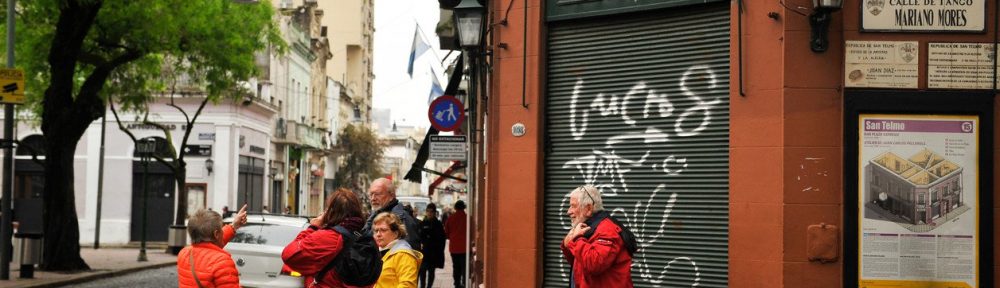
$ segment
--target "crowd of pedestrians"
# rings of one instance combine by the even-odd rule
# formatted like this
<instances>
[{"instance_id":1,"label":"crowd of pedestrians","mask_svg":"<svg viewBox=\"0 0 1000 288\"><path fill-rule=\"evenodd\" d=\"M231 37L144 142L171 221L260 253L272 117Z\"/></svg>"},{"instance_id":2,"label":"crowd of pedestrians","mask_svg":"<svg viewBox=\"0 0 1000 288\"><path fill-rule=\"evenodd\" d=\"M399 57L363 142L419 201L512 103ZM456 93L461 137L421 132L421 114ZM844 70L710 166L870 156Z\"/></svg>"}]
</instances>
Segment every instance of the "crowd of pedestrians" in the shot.
<instances>
[{"instance_id":1,"label":"crowd of pedestrians","mask_svg":"<svg viewBox=\"0 0 1000 288\"><path fill-rule=\"evenodd\" d=\"M323 212L309 222L309 226L298 234L282 251L281 257L287 267L302 274L307 287L432 287L436 270L444 267L444 249L447 240L453 264L455 288L464 288L467 256L467 218L464 201L456 201L452 214L439 221L436 204L429 204L421 222L397 200L391 179L380 178L373 182L368 192L372 208L366 220L362 202L355 193L347 189L338 189L328 198ZM570 193L570 203L567 213L573 224L560 246L571 271L570 288L607 287L632 287L630 270L633 255L638 248L634 235L604 208L600 190L590 185L577 188ZM179 252L177 263L179 287L239 287L239 273L230 255L223 249L247 219L246 204L237 213L223 207L223 213L234 215L232 224L224 225L220 214L210 210L199 210L190 217L187 230L193 243Z\"/></svg>"}]
</instances>

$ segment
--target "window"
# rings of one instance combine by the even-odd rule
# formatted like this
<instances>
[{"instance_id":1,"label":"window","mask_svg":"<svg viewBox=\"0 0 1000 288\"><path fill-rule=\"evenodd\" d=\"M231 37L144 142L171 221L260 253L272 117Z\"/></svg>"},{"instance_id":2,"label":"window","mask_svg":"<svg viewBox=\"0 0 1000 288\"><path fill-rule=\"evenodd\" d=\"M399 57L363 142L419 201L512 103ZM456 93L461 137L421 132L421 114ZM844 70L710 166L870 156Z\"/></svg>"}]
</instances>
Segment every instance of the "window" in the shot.
<instances>
[{"instance_id":1,"label":"window","mask_svg":"<svg viewBox=\"0 0 1000 288\"><path fill-rule=\"evenodd\" d=\"M237 202L234 210L238 210L244 204L248 204L248 211L258 212L262 210L263 204L263 186L264 160L257 158L245 156L239 156L239 163L238 185Z\"/></svg>"}]
</instances>

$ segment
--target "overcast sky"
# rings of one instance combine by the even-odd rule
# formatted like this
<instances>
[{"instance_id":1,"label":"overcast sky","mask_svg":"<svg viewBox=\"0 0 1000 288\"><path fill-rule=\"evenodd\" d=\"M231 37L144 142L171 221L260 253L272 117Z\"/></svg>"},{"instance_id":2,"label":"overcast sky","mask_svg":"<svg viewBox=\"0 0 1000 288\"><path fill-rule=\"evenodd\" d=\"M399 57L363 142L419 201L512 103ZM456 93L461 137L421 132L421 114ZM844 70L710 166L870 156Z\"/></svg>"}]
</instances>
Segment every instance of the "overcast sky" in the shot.
<instances>
[{"instance_id":1,"label":"overcast sky","mask_svg":"<svg viewBox=\"0 0 1000 288\"><path fill-rule=\"evenodd\" d=\"M375 29L373 69L376 76L373 85L373 108L390 108L392 115L392 120L401 125L429 127L427 116L428 98L432 83L432 73L437 74L441 85L445 86L446 82L441 65L441 58L446 56L448 51L436 50L439 45L435 30L439 17L439 8L437 0L375 0ZM415 62L412 79L407 72L409 55L413 41L415 28L418 23L425 41L434 48L421 55Z\"/></svg>"}]
</instances>

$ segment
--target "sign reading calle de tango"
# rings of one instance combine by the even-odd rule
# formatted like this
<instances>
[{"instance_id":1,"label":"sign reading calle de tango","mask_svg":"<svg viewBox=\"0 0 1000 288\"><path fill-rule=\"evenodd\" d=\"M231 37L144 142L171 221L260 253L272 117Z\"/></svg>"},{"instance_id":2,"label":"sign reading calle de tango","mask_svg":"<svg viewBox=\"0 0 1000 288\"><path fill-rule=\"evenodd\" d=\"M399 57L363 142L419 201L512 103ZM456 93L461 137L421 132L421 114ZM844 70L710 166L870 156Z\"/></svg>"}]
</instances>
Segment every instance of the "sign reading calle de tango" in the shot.
<instances>
[{"instance_id":1,"label":"sign reading calle de tango","mask_svg":"<svg viewBox=\"0 0 1000 288\"><path fill-rule=\"evenodd\" d=\"M919 46L917 41L846 41L845 48L845 87L905 88L918 89Z\"/></svg>"},{"instance_id":2,"label":"sign reading calle de tango","mask_svg":"<svg viewBox=\"0 0 1000 288\"><path fill-rule=\"evenodd\" d=\"M955 31L974 32L985 32L986 0L861 0L863 6L861 12L861 27L863 31L920 32Z\"/></svg>"}]
</instances>

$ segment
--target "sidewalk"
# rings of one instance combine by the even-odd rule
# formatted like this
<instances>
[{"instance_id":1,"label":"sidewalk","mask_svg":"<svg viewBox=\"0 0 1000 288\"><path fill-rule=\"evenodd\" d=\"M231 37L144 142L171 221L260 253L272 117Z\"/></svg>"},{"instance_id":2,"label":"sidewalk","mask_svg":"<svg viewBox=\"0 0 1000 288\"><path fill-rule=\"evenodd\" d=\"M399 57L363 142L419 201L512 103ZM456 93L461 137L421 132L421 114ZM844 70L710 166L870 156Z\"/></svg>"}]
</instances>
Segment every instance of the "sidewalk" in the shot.
<instances>
[{"instance_id":1,"label":"sidewalk","mask_svg":"<svg viewBox=\"0 0 1000 288\"><path fill-rule=\"evenodd\" d=\"M0 281L0 288L13 287L56 287L83 282L96 279L111 277L147 269L176 265L176 256L164 253L163 248L147 249L148 262L136 262L139 252L139 248L102 248L98 250L86 247L81 247L81 255L91 268L91 271L78 273L61 273L40 271L36 269L34 273L34 279L19 279L19 266L12 262L10 274L10 280Z\"/></svg>"}]
</instances>

